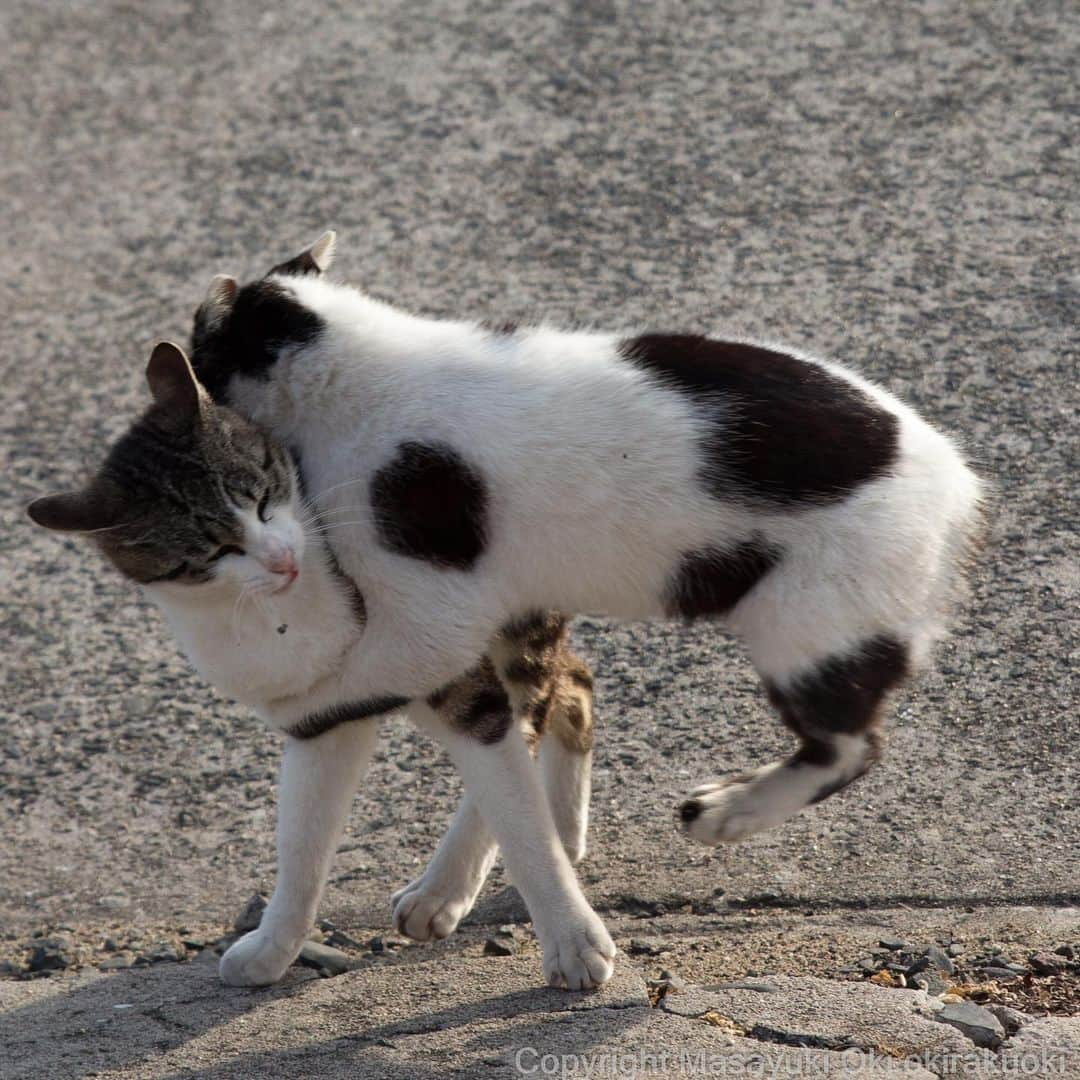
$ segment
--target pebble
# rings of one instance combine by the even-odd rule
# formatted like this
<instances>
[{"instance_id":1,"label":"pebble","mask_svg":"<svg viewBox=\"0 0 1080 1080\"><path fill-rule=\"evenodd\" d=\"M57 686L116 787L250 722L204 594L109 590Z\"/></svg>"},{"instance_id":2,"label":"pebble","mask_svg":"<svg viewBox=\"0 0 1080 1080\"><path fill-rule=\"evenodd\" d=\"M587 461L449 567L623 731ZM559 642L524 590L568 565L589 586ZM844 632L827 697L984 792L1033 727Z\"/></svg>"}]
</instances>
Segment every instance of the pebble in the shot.
<instances>
[{"instance_id":1,"label":"pebble","mask_svg":"<svg viewBox=\"0 0 1080 1080\"><path fill-rule=\"evenodd\" d=\"M661 954L664 950L664 944L654 939L635 938L631 940L628 950L629 955L639 955L656 956Z\"/></svg>"},{"instance_id":2,"label":"pebble","mask_svg":"<svg viewBox=\"0 0 1080 1080\"><path fill-rule=\"evenodd\" d=\"M340 950L318 942L307 940L301 948L298 959L301 964L318 969L321 974L325 973L330 976L339 975L349 971L355 966L354 961L345 953Z\"/></svg>"},{"instance_id":3,"label":"pebble","mask_svg":"<svg viewBox=\"0 0 1080 1080\"><path fill-rule=\"evenodd\" d=\"M323 943L342 949L351 949L359 951L363 950L363 945L339 929L333 928L326 935Z\"/></svg>"},{"instance_id":4,"label":"pebble","mask_svg":"<svg viewBox=\"0 0 1080 1080\"><path fill-rule=\"evenodd\" d=\"M267 900L263 895L256 893L248 901L234 922L234 929L240 933L246 932L256 929L260 924L263 913L267 905Z\"/></svg>"},{"instance_id":5,"label":"pebble","mask_svg":"<svg viewBox=\"0 0 1080 1080\"><path fill-rule=\"evenodd\" d=\"M186 951L170 942L162 941L156 943L147 950L136 957L134 963L138 966L168 962L179 962L186 959Z\"/></svg>"},{"instance_id":6,"label":"pebble","mask_svg":"<svg viewBox=\"0 0 1080 1080\"><path fill-rule=\"evenodd\" d=\"M993 966L979 968L978 975L983 979L989 981L1010 981L1018 979L1020 975L1012 969Z\"/></svg>"},{"instance_id":7,"label":"pebble","mask_svg":"<svg viewBox=\"0 0 1080 1080\"><path fill-rule=\"evenodd\" d=\"M946 951L937 945L931 945L925 950L924 955L935 968L947 974L952 974L955 970L955 966Z\"/></svg>"},{"instance_id":8,"label":"pebble","mask_svg":"<svg viewBox=\"0 0 1080 1080\"><path fill-rule=\"evenodd\" d=\"M64 970L72 964L73 960L71 950L72 946L69 938L57 936L38 939L32 950L27 969L32 972L40 972Z\"/></svg>"},{"instance_id":9,"label":"pebble","mask_svg":"<svg viewBox=\"0 0 1080 1080\"><path fill-rule=\"evenodd\" d=\"M989 1005L989 1010L1002 1024L1007 1034L1011 1036L1027 1023L1031 1022L1034 1018L1028 1014L1006 1005Z\"/></svg>"},{"instance_id":10,"label":"pebble","mask_svg":"<svg viewBox=\"0 0 1080 1080\"><path fill-rule=\"evenodd\" d=\"M1070 966L1069 962L1063 956L1046 952L1037 952L1030 957L1030 967L1036 975L1044 976L1060 974L1068 970Z\"/></svg>"},{"instance_id":11,"label":"pebble","mask_svg":"<svg viewBox=\"0 0 1080 1080\"><path fill-rule=\"evenodd\" d=\"M907 949L907 943L900 939L888 938L884 938L879 941L879 946L884 949L891 952L898 952Z\"/></svg>"},{"instance_id":12,"label":"pebble","mask_svg":"<svg viewBox=\"0 0 1080 1080\"><path fill-rule=\"evenodd\" d=\"M485 939L483 951L484 955L493 956L514 956L517 952L517 948L516 944L512 939L489 937Z\"/></svg>"},{"instance_id":13,"label":"pebble","mask_svg":"<svg viewBox=\"0 0 1080 1080\"><path fill-rule=\"evenodd\" d=\"M974 1003L966 1001L958 1004L947 1004L934 1014L934 1019L954 1027L979 1047L994 1049L1002 1042L1005 1036L1005 1029L997 1017L987 1009Z\"/></svg>"},{"instance_id":14,"label":"pebble","mask_svg":"<svg viewBox=\"0 0 1080 1080\"><path fill-rule=\"evenodd\" d=\"M132 954L128 952L117 952L100 963L98 966L100 971L118 970L130 968L133 964L134 958Z\"/></svg>"}]
</instances>

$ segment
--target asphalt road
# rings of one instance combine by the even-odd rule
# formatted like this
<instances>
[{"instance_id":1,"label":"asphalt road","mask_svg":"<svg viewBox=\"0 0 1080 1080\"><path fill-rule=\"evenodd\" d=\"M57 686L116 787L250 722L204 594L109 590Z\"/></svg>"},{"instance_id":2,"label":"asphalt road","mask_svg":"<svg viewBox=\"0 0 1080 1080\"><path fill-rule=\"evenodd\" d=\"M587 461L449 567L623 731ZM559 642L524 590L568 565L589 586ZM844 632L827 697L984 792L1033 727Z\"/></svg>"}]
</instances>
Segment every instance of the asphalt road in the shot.
<instances>
[{"instance_id":1,"label":"asphalt road","mask_svg":"<svg viewBox=\"0 0 1080 1080\"><path fill-rule=\"evenodd\" d=\"M1075 523L1077 247L1076 7L1063 3L464 3L129 3L9 0L0 11L0 232L4 235L0 580L4 681L0 776L0 927L11 936L48 924L167 920L225 922L255 887L272 883L276 738L189 673L154 612L80 543L37 532L21 515L31 496L77 482L146 399L141 370L155 339L181 338L212 273L260 271L331 226L339 231L337 275L420 312L608 326L748 333L840 358L878 379L961 439L997 493L989 542L974 568L972 595L930 671L899 700L886 760L863 782L774 832L711 854L675 834L672 807L696 782L772 759L787 744L739 645L705 626L578 624L577 642L596 667L599 738L587 891L602 908L704 904L716 891L831 907L875 903L1059 905L1080 900ZM344 925L386 922L391 891L418 871L448 819L459 788L447 762L395 721L369 784L358 798L324 911ZM500 918L498 881L479 915Z\"/></svg>"}]
</instances>

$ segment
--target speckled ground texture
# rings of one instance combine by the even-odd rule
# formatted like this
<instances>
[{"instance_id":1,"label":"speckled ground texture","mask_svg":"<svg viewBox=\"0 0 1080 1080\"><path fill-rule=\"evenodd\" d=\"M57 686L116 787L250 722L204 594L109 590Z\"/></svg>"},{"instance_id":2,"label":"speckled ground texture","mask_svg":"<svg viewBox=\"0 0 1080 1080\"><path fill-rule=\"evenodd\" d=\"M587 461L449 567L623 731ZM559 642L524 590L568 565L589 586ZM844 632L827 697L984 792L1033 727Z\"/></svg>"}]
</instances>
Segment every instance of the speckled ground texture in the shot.
<instances>
[{"instance_id":1,"label":"speckled ground texture","mask_svg":"<svg viewBox=\"0 0 1080 1080\"><path fill-rule=\"evenodd\" d=\"M254 889L272 885L276 737L191 675L152 609L79 543L36 531L22 515L30 497L77 482L147 398L141 371L155 339L182 339L211 274L260 271L331 226L339 231L338 275L421 313L748 334L836 357L868 373L957 436L996 490L989 541L975 568L972 595L930 670L898 700L886 760L865 780L774 832L712 853L680 839L672 825L675 801L698 781L770 761L787 745L740 646L708 626L577 624L576 642L596 667L599 730L586 891L603 912L707 905L717 893L840 911L860 904L1070 906L1080 902L1075 524L1078 266L1077 9L1065 3L462 3L128 3L11 0L0 9L0 223L8 256L0 283L4 518L0 550L4 677L0 778L0 925L10 941L51 925L225 924ZM354 810L323 911L342 926L385 927L390 893L418 871L444 828L460 788L446 761L396 720ZM479 907L478 920L504 918L498 874Z\"/></svg>"}]
</instances>

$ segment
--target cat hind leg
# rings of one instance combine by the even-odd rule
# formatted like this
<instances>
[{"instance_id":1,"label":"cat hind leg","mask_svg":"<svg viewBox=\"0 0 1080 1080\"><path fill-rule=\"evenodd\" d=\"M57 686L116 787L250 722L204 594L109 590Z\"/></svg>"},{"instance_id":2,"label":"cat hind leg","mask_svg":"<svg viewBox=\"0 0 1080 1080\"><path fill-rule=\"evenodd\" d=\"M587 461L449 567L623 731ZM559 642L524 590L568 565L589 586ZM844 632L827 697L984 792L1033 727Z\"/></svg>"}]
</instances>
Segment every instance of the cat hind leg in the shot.
<instances>
[{"instance_id":1,"label":"cat hind leg","mask_svg":"<svg viewBox=\"0 0 1080 1080\"><path fill-rule=\"evenodd\" d=\"M763 678L768 695L786 726L798 736L802 745L785 761L773 763L743 775L699 787L677 808L679 827L691 839L709 845L740 840L756 832L778 825L809 805L822 801L865 773L879 757L881 742L879 728L885 695L902 681L909 668L909 649L900 639L884 634L872 638L847 651L825 659L793 676Z\"/></svg>"}]
</instances>

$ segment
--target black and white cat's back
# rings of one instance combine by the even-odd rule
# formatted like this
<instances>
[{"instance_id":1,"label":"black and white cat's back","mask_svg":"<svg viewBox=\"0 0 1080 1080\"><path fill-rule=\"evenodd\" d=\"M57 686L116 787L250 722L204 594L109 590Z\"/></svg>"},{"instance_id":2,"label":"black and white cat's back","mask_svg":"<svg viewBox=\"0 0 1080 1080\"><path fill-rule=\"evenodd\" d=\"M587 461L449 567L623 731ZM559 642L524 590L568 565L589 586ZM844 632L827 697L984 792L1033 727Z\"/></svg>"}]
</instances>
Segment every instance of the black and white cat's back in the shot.
<instances>
[{"instance_id":1,"label":"black and white cat's back","mask_svg":"<svg viewBox=\"0 0 1080 1080\"><path fill-rule=\"evenodd\" d=\"M247 358L234 366L213 335L195 336L193 360L204 381L215 382L226 399L297 445L310 467L310 487L321 508L356 515L356 527L335 539L343 565L376 595L393 578L398 606L440 582L481 625L477 642L523 611L552 607L621 617L725 615L747 640L757 663L776 679L799 672L887 631L923 653L955 576L953 556L977 515L978 484L949 440L884 391L837 365L759 346L690 336L565 333L543 328L496 335L475 323L420 319L310 273L247 284L210 319L223 339L259 340L242 298L269 290L284 308L306 311L303 332L275 349L252 344L252 355L275 357L254 374ZM427 692L423 684L393 688L403 693Z\"/></svg>"}]
</instances>

